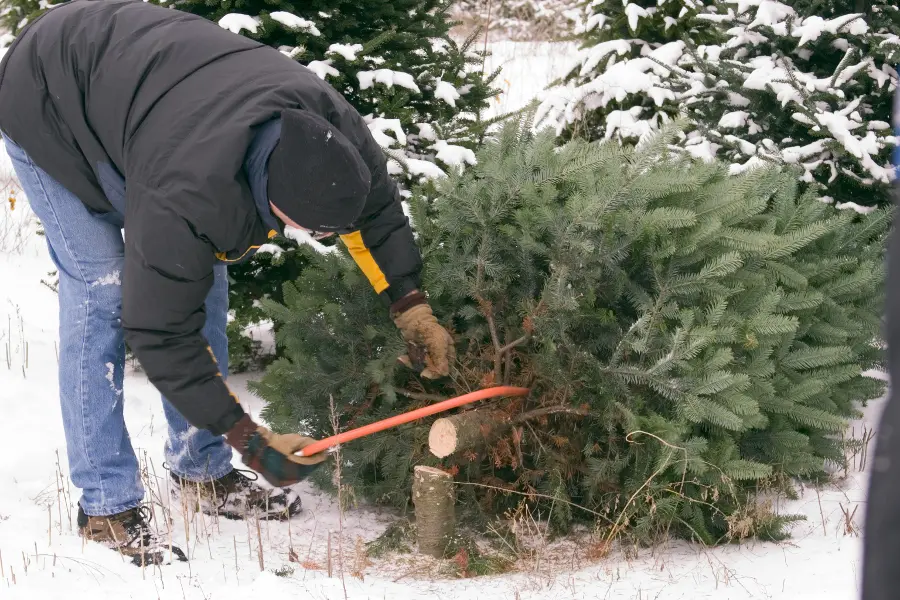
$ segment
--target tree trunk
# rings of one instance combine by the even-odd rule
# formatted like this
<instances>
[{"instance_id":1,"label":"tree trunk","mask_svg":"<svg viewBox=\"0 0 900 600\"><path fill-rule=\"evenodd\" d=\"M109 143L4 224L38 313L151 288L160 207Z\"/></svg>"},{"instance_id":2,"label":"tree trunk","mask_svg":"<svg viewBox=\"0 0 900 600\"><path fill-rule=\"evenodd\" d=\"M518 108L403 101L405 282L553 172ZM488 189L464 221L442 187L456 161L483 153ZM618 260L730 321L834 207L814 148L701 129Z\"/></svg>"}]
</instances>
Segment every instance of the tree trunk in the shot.
<instances>
[{"instance_id":1,"label":"tree trunk","mask_svg":"<svg viewBox=\"0 0 900 600\"><path fill-rule=\"evenodd\" d=\"M455 499L452 475L435 468L424 466L415 466L412 493L415 509L418 552L438 558L444 557L455 530Z\"/></svg>"},{"instance_id":2,"label":"tree trunk","mask_svg":"<svg viewBox=\"0 0 900 600\"><path fill-rule=\"evenodd\" d=\"M436 420L431 427L429 435L429 448L433 455L443 458L461 450L478 448L497 438L510 425L504 416L492 411L471 410Z\"/></svg>"}]
</instances>

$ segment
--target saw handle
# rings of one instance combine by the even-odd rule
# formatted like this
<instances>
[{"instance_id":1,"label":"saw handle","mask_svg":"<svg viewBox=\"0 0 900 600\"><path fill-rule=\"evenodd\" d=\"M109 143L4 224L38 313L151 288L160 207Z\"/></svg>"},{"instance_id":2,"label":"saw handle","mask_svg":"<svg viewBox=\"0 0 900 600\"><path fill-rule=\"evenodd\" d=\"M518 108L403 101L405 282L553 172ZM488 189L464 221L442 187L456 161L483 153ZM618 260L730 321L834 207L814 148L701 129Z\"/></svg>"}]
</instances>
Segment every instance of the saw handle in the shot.
<instances>
[{"instance_id":1,"label":"saw handle","mask_svg":"<svg viewBox=\"0 0 900 600\"><path fill-rule=\"evenodd\" d=\"M334 446L400 425L417 420L464 405L490 398L502 396L525 396L531 391L527 388L508 386L497 386L476 391L404 413L329 437L309 445L296 454L303 456L310 456L324 451Z\"/></svg>"}]
</instances>

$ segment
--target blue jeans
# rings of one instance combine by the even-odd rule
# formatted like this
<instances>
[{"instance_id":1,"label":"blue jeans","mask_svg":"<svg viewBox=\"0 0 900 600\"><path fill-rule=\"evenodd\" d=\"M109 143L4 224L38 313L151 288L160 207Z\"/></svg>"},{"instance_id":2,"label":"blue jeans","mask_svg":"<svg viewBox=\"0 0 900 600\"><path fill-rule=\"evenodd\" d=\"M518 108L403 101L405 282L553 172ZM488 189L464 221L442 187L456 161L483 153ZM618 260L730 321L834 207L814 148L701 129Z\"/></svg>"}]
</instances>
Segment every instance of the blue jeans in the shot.
<instances>
[{"instance_id":1,"label":"blue jeans","mask_svg":"<svg viewBox=\"0 0 900 600\"><path fill-rule=\"evenodd\" d=\"M125 346L121 320L121 281L125 253L120 218L94 215L78 198L36 165L21 148L5 137L6 148L31 207L43 226L51 257L59 272L60 331L59 366L60 399L72 482L82 490L81 505L86 514L94 516L112 515L140 505L144 496L137 461L123 417L123 383L125 360ZM222 438L191 426L164 397L163 404L169 432L164 454L172 472L188 480L199 481L218 478L230 472L232 452ZM225 377L228 367L227 336L228 286L225 265L215 266L215 282L206 300L206 321L203 332ZM110 181L103 181L106 194L117 193L124 199L124 182L119 178L110 191Z\"/></svg>"}]
</instances>

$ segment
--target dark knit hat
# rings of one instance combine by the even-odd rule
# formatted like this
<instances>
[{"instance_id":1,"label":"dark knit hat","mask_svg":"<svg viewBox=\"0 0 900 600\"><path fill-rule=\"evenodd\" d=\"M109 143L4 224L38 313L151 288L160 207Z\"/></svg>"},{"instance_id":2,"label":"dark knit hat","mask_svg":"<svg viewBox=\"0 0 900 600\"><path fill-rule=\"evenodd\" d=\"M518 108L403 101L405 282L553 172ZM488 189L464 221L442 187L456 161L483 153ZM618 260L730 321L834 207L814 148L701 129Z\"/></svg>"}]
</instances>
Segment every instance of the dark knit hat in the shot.
<instances>
[{"instance_id":1,"label":"dark knit hat","mask_svg":"<svg viewBox=\"0 0 900 600\"><path fill-rule=\"evenodd\" d=\"M302 109L288 109L281 112L281 136L278 144L271 153L268 164L268 199L280 210L302 227L316 231L340 231L349 229L361 214L371 186L371 174L358 151L340 131L322 117Z\"/></svg>"}]
</instances>

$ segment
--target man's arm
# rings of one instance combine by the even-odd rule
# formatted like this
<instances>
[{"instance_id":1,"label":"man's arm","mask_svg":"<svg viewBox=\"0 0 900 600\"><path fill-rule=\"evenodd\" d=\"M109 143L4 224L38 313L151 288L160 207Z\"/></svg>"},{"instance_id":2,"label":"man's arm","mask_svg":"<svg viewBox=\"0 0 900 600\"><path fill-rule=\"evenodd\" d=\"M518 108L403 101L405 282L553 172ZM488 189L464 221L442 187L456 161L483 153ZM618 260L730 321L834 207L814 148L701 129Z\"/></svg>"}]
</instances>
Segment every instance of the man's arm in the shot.
<instances>
[{"instance_id":1,"label":"man's arm","mask_svg":"<svg viewBox=\"0 0 900 600\"><path fill-rule=\"evenodd\" d=\"M191 425L219 434L226 433L245 413L225 382L206 341L201 332L206 319L204 303L213 282L214 249L195 235L187 222L161 202L146 201L137 205L130 201L127 221L122 316L122 323L127 342L152 382L169 400ZM129 193L136 191L129 185Z\"/></svg>"},{"instance_id":2,"label":"man's arm","mask_svg":"<svg viewBox=\"0 0 900 600\"><path fill-rule=\"evenodd\" d=\"M308 477L325 456L299 457L294 454L314 440L294 434L280 435L259 426L246 414L226 384L202 331L205 321L205 300L213 282L214 249L197 235L189 224L163 202L153 201L153 192L133 183L127 192L144 194L144 203L131 201L128 205L123 293L122 322L127 340L151 381L169 400L191 425L225 436L226 442L240 452L243 462L258 472L271 484L277 487L291 485Z\"/></svg>"},{"instance_id":3,"label":"man's arm","mask_svg":"<svg viewBox=\"0 0 900 600\"><path fill-rule=\"evenodd\" d=\"M423 377L436 378L448 375L455 360L455 350L452 337L437 321L423 293L419 292L422 266L422 259L407 217L403 213L396 185L386 172L386 168L373 177L373 190L359 222L359 230L341 237L355 261L367 277L375 290L390 303L392 318L408 344L408 354L399 359L405 364L420 369Z\"/></svg>"}]
</instances>

